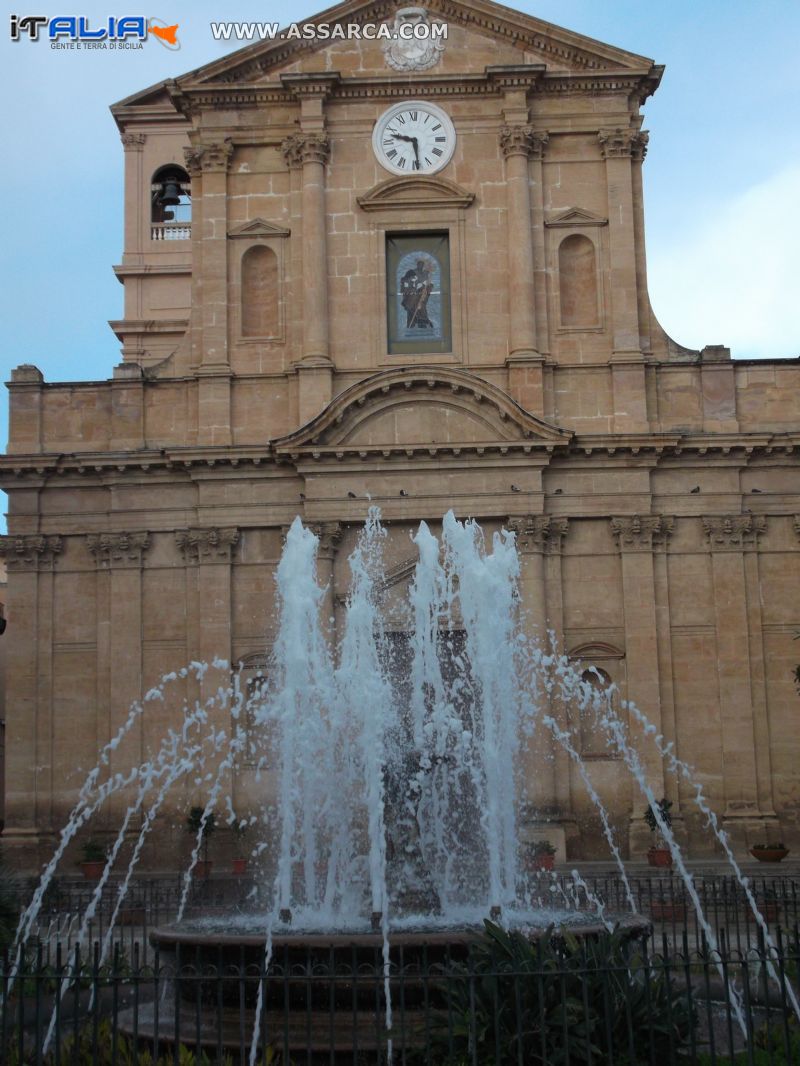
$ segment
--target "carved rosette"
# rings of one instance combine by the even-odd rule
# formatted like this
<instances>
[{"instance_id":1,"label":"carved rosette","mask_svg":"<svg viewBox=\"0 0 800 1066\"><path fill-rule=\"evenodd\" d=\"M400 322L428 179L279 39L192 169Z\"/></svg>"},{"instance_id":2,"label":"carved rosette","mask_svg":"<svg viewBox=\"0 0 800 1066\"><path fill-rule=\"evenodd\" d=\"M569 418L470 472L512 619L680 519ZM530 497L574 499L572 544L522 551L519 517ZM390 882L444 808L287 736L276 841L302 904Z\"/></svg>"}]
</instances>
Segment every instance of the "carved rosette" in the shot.
<instances>
[{"instance_id":1,"label":"carved rosette","mask_svg":"<svg viewBox=\"0 0 800 1066\"><path fill-rule=\"evenodd\" d=\"M707 544L711 551L731 551L754 550L758 548L758 538L766 529L766 517L762 515L735 515L731 516L702 516L702 522Z\"/></svg>"},{"instance_id":2,"label":"carved rosette","mask_svg":"<svg viewBox=\"0 0 800 1066\"><path fill-rule=\"evenodd\" d=\"M62 538L57 535L18 535L20 536L4 535L0 537L0 554L5 560L9 572L22 571L45 571L54 569L57 557L62 550Z\"/></svg>"},{"instance_id":3,"label":"carved rosette","mask_svg":"<svg viewBox=\"0 0 800 1066\"><path fill-rule=\"evenodd\" d=\"M563 546L563 541L568 529L568 519L543 515L531 515L527 516L510 516L505 524L505 528L515 533L516 547L520 554L540 553L559 554Z\"/></svg>"},{"instance_id":4,"label":"carved rosette","mask_svg":"<svg viewBox=\"0 0 800 1066\"><path fill-rule=\"evenodd\" d=\"M309 527L319 540L318 557L330 560L334 558L343 535L343 525L338 522L315 523Z\"/></svg>"},{"instance_id":5,"label":"carved rosette","mask_svg":"<svg viewBox=\"0 0 800 1066\"><path fill-rule=\"evenodd\" d=\"M126 151L141 151L146 141L146 135L143 133L134 133L126 132L121 135L121 143Z\"/></svg>"},{"instance_id":6,"label":"carved rosette","mask_svg":"<svg viewBox=\"0 0 800 1066\"><path fill-rule=\"evenodd\" d=\"M309 162L319 163L324 165L328 162L330 155L330 143L328 137L322 134L293 134L283 140L282 145L282 151L290 169L295 169Z\"/></svg>"},{"instance_id":7,"label":"carved rosette","mask_svg":"<svg viewBox=\"0 0 800 1066\"><path fill-rule=\"evenodd\" d=\"M599 130L598 137L603 159L630 157L639 161L643 160L646 154L650 134L646 131L619 128L615 130Z\"/></svg>"},{"instance_id":8,"label":"carved rosette","mask_svg":"<svg viewBox=\"0 0 800 1066\"><path fill-rule=\"evenodd\" d=\"M239 530L235 528L219 528L214 527L207 529L187 529L175 531L175 540L185 562L189 565L230 563L234 549L240 538Z\"/></svg>"},{"instance_id":9,"label":"carved rosette","mask_svg":"<svg viewBox=\"0 0 800 1066\"><path fill-rule=\"evenodd\" d=\"M149 532L87 534L87 546L99 568L136 568L141 567L144 555L151 543Z\"/></svg>"},{"instance_id":10,"label":"carved rosette","mask_svg":"<svg viewBox=\"0 0 800 1066\"><path fill-rule=\"evenodd\" d=\"M612 532L617 541L619 550L623 552L649 552L661 548L665 548L674 526L674 518L670 516L634 516L615 517L611 519Z\"/></svg>"},{"instance_id":11,"label":"carved rosette","mask_svg":"<svg viewBox=\"0 0 800 1066\"><path fill-rule=\"evenodd\" d=\"M190 174L194 175L204 172L227 172L234 152L232 138L226 138L222 141L213 143L197 144L183 150L187 170Z\"/></svg>"},{"instance_id":12,"label":"carved rosette","mask_svg":"<svg viewBox=\"0 0 800 1066\"><path fill-rule=\"evenodd\" d=\"M521 155L527 158L542 159L550 136L547 132L537 131L530 125L519 125L517 126L503 126L500 135L500 146L505 158L517 155Z\"/></svg>"}]
</instances>

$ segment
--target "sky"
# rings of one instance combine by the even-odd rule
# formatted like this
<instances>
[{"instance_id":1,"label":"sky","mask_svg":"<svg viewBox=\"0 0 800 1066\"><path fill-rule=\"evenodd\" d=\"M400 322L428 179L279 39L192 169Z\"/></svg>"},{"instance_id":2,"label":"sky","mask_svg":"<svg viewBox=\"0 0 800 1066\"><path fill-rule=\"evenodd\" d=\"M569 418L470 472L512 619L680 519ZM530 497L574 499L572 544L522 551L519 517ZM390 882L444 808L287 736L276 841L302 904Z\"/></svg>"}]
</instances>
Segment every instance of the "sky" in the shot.
<instances>
[{"instance_id":1,"label":"sky","mask_svg":"<svg viewBox=\"0 0 800 1066\"><path fill-rule=\"evenodd\" d=\"M654 311L669 334L689 348L721 343L731 347L735 359L800 356L800 306L797 263L800 246L800 81L796 72L800 43L800 3L790 0L518 0L520 10L666 64L662 85L643 109L651 140L644 170L649 282ZM159 0L157 12L86 2L77 7L34 7L39 14L81 13L98 22L111 14L149 14L179 25L179 52L148 41L140 52L52 52L47 42L9 41L8 16L0 29L0 135L6 150L0 185L5 210L0 248L0 355L4 381L21 362L37 364L49 381L108 378L120 359L119 344L106 322L122 316L122 288L110 268L122 258L123 151L108 106L135 91L217 59L236 46L214 42L208 23L221 19L266 20L287 24L321 9L310 3L209 3L204 0ZM5 396L0 403L0 439L7 440Z\"/></svg>"}]
</instances>

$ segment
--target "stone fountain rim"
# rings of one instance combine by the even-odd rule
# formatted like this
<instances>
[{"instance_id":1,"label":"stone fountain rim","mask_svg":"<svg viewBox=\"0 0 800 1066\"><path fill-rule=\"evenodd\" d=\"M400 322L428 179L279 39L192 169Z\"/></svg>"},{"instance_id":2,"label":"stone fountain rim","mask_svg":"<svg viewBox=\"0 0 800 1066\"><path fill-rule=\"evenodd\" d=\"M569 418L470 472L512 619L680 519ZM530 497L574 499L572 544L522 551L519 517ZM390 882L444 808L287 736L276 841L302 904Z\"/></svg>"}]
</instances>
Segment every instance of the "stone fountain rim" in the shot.
<instances>
[{"instance_id":1,"label":"stone fountain rim","mask_svg":"<svg viewBox=\"0 0 800 1066\"><path fill-rule=\"evenodd\" d=\"M178 945L204 947L263 947L266 939L265 933L234 932L191 932L182 930L180 924L156 927L150 931L149 940L152 945ZM300 930L272 933L272 951L300 946L314 949L351 947L382 949L384 942L383 934L379 931L324 933ZM423 931L389 930L388 939L390 947L444 947L450 945L466 946L475 942L484 932L482 925L468 928L460 927ZM560 922L528 928L531 940L539 940L548 933L556 937L564 931L580 938L607 934L608 930L602 921L572 923ZM641 915L613 915L615 925L631 936L649 934L652 924L649 919Z\"/></svg>"}]
</instances>

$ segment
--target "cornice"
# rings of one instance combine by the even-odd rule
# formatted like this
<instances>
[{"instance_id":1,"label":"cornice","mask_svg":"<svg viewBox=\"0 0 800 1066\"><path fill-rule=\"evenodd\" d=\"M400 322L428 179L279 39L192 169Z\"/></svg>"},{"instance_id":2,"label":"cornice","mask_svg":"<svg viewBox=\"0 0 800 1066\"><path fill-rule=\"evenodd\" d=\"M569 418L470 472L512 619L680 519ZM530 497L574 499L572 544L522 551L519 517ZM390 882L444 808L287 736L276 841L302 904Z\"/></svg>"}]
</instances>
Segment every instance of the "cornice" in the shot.
<instances>
[{"instance_id":1,"label":"cornice","mask_svg":"<svg viewBox=\"0 0 800 1066\"><path fill-rule=\"evenodd\" d=\"M486 455L529 455L543 449L572 461L585 457L603 458L628 455L648 457L657 462L684 457L716 457L742 461L761 456L791 456L800 452L800 434L722 434L718 435L636 434L573 435L533 418L526 439L479 443L427 445L423 443L348 447L339 445L326 446L315 439L322 430L322 415L311 423L292 434L258 446L193 446L131 451L60 453L24 453L0 455L0 477L6 486L25 478L37 479L75 476L138 475L178 470L199 471L235 469L247 466L266 468L300 457L346 459ZM387 386L408 389L438 382L439 388L478 392L492 404L489 394L505 395L481 379L450 381L446 374L458 373L446 368L412 368L402 379L390 382L383 375L396 375L399 371L387 371L359 383L339 395L327 411L332 423L338 416L341 408ZM60 383L10 382L8 388L47 388ZM517 406L505 396L506 417L510 417ZM112 384L105 382L75 383L87 387ZM537 432L549 431L547 436L537 436Z\"/></svg>"}]
</instances>

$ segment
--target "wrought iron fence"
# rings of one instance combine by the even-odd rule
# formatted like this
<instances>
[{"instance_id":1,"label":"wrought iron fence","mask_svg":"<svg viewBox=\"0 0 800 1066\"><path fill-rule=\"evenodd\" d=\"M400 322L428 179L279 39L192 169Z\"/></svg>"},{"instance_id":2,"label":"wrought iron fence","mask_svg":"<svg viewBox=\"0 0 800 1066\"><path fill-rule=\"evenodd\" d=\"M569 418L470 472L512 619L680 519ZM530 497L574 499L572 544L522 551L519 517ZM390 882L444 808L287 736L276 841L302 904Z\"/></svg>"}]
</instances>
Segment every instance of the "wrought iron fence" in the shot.
<instances>
[{"instance_id":1,"label":"wrought iron fence","mask_svg":"<svg viewBox=\"0 0 800 1066\"><path fill-rule=\"evenodd\" d=\"M146 964L136 942L130 955L118 944L105 962L99 944L66 951L61 944L37 944L18 959L5 957L0 968L0 1060L7 1065L65 1066L115 1064L197 1066L201 1064L399 1063L412 1066L674 1066L690 1063L700 1066L796 1066L800 1061L800 1028L797 1011L800 937L776 928L772 947L759 935L741 950L727 936L717 951L702 940L694 951L685 932L680 951L663 935L658 953L649 939L618 933L573 940L571 936L544 937L533 943L491 926L488 936L462 950L439 943L392 947L388 967L377 945L364 950L321 942L276 950L266 966L263 952L249 955L243 947L153 949Z\"/></svg>"},{"instance_id":2,"label":"wrought iron fence","mask_svg":"<svg viewBox=\"0 0 800 1066\"><path fill-rule=\"evenodd\" d=\"M68 951L74 944L88 908L94 906L94 916L88 924L85 940L105 939L118 901L119 884L112 881L105 885L96 901L93 883L59 878L48 890L36 924L36 936L45 945L58 942ZM652 921L651 950L659 950L664 935L671 945L682 950L685 935L690 948L699 947L703 933L702 921L680 877L668 874L654 877L629 876L628 881L637 912ZM182 876L135 879L122 902L111 936L129 956L137 945L143 963L148 962L152 951L149 938L150 930L173 922L176 916L183 889ZM741 952L758 943L762 929L741 883L734 876L694 876L694 884L704 917L718 941ZM758 911L769 929L792 928L800 923L800 881L786 876L749 878L748 886ZM210 915L228 913L248 906L253 882L243 877L215 877L193 881L188 900L189 907ZM610 915L631 913L626 887L620 876L584 876L584 882L594 897L602 901ZM542 872L535 883L534 901L546 906L555 898L562 902L571 883L570 877L561 873Z\"/></svg>"}]
</instances>

